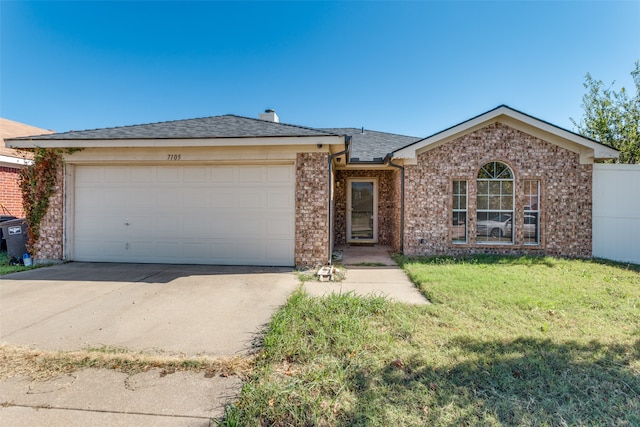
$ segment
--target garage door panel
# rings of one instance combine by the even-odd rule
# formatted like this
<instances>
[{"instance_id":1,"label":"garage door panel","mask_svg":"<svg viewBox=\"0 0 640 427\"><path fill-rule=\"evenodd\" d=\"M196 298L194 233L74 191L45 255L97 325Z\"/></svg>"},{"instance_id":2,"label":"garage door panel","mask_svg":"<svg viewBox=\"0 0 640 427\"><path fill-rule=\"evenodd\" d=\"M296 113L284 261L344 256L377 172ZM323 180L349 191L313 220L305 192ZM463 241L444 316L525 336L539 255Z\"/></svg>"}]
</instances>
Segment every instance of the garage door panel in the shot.
<instances>
[{"instance_id":1,"label":"garage door panel","mask_svg":"<svg viewBox=\"0 0 640 427\"><path fill-rule=\"evenodd\" d=\"M274 183L278 182L283 183L290 183L293 179L293 169L286 165L273 165L267 168L267 180Z\"/></svg>"},{"instance_id":2,"label":"garage door panel","mask_svg":"<svg viewBox=\"0 0 640 427\"><path fill-rule=\"evenodd\" d=\"M131 172L130 172L129 168L119 167L112 168L106 168L104 171L104 183L112 184L123 183L129 183L130 179Z\"/></svg>"},{"instance_id":3,"label":"garage door panel","mask_svg":"<svg viewBox=\"0 0 640 427\"><path fill-rule=\"evenodd\" d=\"M293 198L289 191L287 191L284 189L278 189L277 191L273 191L266 195L266 207L269 209L278 209L290 211L294 207Z\"/></svg>"},{"instance_id":4,"label":"garage door panel","mask_svg":"<svg viewBox=\"0 0 640 427\"><path fill-rule=\"evenodd\" d=\"M154 236L156 229L153 216L133 216L126 219L129 225L124 225L123 233L133 238L151 237Z\"/></svg>"},{"instance_id":5,"label":"garage door panel","mask_svg":"<svg viewBox=\"0 0 640 427\"><path fill-rule=\"evenodd\" d=\"M164 212L183 212L184 207L184 203L183 192L180 188L170 188L166 187L162 189L156 189L156 207L159 211Z\"/></svg>"},{"instance_id":6,"label":"garage door panel","mask_svg":"<svg viewBox=\"0 0 640 427\"><path fill-rule=\"evenodd\" d=\"M211 182L215 184L218 183L218 184L231 183L235 181L235 173L236 168L231 166L219 166L210 170Z\"/></svg>"},{"instance_id":7,"label":"garage door panel","mask_svg":"<svg viewBox=\"0 0 640 427\"><path fill-rule=\"evenodd\" d=\"M294 237L294 170L292 165L226 165L222 166L77 166L75 189L74 259L83 261L196 263L242 265L293 265Z\"/></svg>"},{"instance_id":8,"label":"garage door panel","mask_svg":"<svg viewBox=\"0 0 640 427\"><path fill-rule=\"evenodd\" d=\"M214 209L219 209L223 210L236 207L235 197L233 193L226 191L222 192L218 191L214 192L212 191L209 195L211 202L211 207Z\"/></svg>"},{"instance_id":9,"label":"garage door panel","mask_svg":"<svg viewBox=\"0 0 640 427\"><path fill-rule=\"evenodd\" d=\"M262 194L258 191L250 190L240 194L236 195L237 202L236 203L237 207L244 209L259 209L263 207L263 199Z\"/></svg>"},{"instance_id":10,"label":"garage door panel","mask_svg":"<svg viewBox=\"0 0 640 427\"><path fill-rule=\"evenodd\" d=\"M137 167L129 171L131 178L131 183L136 184L141 184L150 183L154 182L155 173L154 172L154 168L150 167Z\"/></svg>"},{"instance_id":11,"label":"garage door panel","mask_svg":"<svg viewBox=\"0 0 640 427\"><path fill-rule=\"evenodd\" d=\"M131 189L132 192L130 196L130 204L129 206L131 210L130 212L135 212L139 211L146 212L156 207L156 195L147 191L140 189Z\"/></svg>"},{"instance_id":12,"label":"garage door panel","mask_svg":"<svg viewBox=\"0 0 640 427\"><path fill-rule=\"evenodd\" d=\"M92 185L98 183L102 183L104 178L104 169L100 167L93 167L89 168L85 167L75 169L76 192L80 188Z\"/></svg>"},{"instance_id":13,"label":"garage door panel","mask_svg":"<svg viewBox=\"0 0 640 427\"><path fill-rule=\"evenodd\" d=\"M264 237L265 232L266 228L266 221L264 217L260 217L247 215L239 219L239 223L237 229L237 235L243 237L251 239L258 239Z\"/></svg>"},{"instance_id":14,"label":"garage door panel","mask_svg":"<svg viewBox=\"0 0 640 427\"><path fill-rule=\"evenodd\" d=\"M181 242L176 240L168 239L164 239L162 240L155 240L152 246L146 256L150 260L157 259L165 262L169 258L178 258L181 248Z\"/></svg>"},{"instance_id":15,"label":"garage door panel","mask_svg":"<svg viewBox=\"0 0 640 427\"><path fill-rule=\"evenodd\" d=\"M204 167L191 167L184 170L184 183L206 183L208 179L208 168Z\"/></svg>"},{"instance_id":16,"label":"garage door panel","mask_svg":"<svg viewBox=\"0 0 640 427\"><path fill-rule=\"evenodd\" d=\"M234 234L237 227L237 222L236 218L230 217L225 218L218 216L213 216L211 224L211 233L210 237L225 238L230 239Z\"/></svg>"},{"instance_id":17,"label":"garage door panel","mask_svg":"<svg viewBox=\"0 0 640 427\"><path fill-rule=\"evenodd\" d=\"M174 185L177 185L181 183L180 176L181 178L181 169L177 167L159 167L155 169L156 173L156 181L159 183Z\"/></svg>"},{"instance_id":18,"label":"garage door panel","mask_svg":"<svg viewBox=\"0 0 640 427\"><path fill-rule=\"evenodd\" d=\"M155 246L154 242L147 240L140 240L132 239L124 253L126 257L138 258L149 257L153 252Z\"/></svg>"},{"instance_id":19,"label":"garage door panel","mask_svg":"<svg viewBox=\"0 0 640 427\"><path fill-rule=\"evenodd\" d=\"M186 217L182 218L182 230L185 235L192 236L196 236L200 235L205 238L211 236L211 229L210 225L211 221L207 218L203 218L201 215L197 217Z\"/></svg>"},{"instance_id":20,"label":"garage door panel","mask_svg":"<svg viewBox=\"0 0 640 427\"><path fill-rule=\"evenodd\" d=\"M293 215L287 216L277 217L273 218L273 217L268 218L266 230L267 230L267 236L271 237L276 236L285 236L289 233L290 229L290 225L294 220Z\"/></svg>"},{"instance_id":21,"label":"garage door panel","mask_svg":"<svg viewBox=\"0 0 640 427\"><path fill-rule=\"evenodd\" d=\"M198 190L187 190L183 192L183 207L190 209L207 209L210 205L210 195L206 192Z\"/></svg>"},{"instance_id":22,"label":"garage door panel","mask_svg":"<svg viewBox=\"0 0 640 427\"><path fill-rule=\"evenodd\" d=\"M249 166L245 168L240 172L236 167L236 173L237 179L239 183L259 183L265 181L266 176L266 167L262 166Z\"/></svg>"}]
</instances>

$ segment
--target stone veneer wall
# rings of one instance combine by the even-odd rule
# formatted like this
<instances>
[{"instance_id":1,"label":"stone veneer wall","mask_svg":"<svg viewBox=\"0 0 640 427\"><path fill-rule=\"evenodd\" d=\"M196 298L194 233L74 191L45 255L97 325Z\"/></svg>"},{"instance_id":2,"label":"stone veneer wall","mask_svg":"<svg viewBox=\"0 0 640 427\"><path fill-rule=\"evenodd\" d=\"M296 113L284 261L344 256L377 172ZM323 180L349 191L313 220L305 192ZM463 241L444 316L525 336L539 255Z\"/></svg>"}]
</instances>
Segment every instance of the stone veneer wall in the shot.
<instances>
[{"instance_id":1,"label":"stone veneer wall","mask_svg":"<svg viewBox=\"0 0 640 427\"><path fill-rule=\"evenodd\" d=\"M296 157L296 208L295 231L295 253L294 260L296 266L315 266L327 264L329 255L328 204L328 153L298 153Z\"/></svg>"},{"instance_id":2,"label":"stone veneer wall","mask_svg":"<svg viewBox=\"0 0 640 427\"><path fill-rule=\"evenodd\" d=\"M335 204L334 230L335 245L346 245L347 211L347 178L378 178L378 243L382 245L389 245L395 250L399 250L400 216L400 188L399 171L391 170L337 170L336 175L336 186L334 190Z\"/></svg>"},{"instance_id":3,"label":"stone veneer wall","mask_svg":"<svg viewBox=\"0 0 640 427\"><path fill-rule=\"evenodd\" d=\"M570 257L590 257L592 249L592 164L580 164L577 154L502 124L495 123L423 153L418 156L418 165L406 167L406 200L404 253L411 255L432 255L445 254L454 255L474 253L522 254L526 253ZM476 181L479 168L489 161L501 161L509 165L514 173L515 201L515 229L514 244L506 245L476 244ZM524 246L523 220L525 203L523 179L540 179L541 195L540 211L541 217L541 244L536 246ZM468 180L468 244L451 244L452 180Z\"/></svg>"},{"instance_id":4,"label":"stone veneer wall","mask_svg":"<svg viewBox=\"0 0 640 427\"><path fill-rule=\"evenodd\" d=\"M0 166L0 203L8 210L10 214L19 218L24 217L24 211L22 201L22 194L19 185L19 179L20 169L10 167ZM7 214L7 213L0 208L0 214Z\"/></svg>"},{"instance_id":5,"label":"stone veneer wall","mask_svg":"<svg viewBox=\"0 0 640 427\"><path fill-rule=\"evenodd\" d=\"M54 187L54 191L49 201L49 207L45 216L42 220L40 226L40 239L36 244L34 257L36 261L44 262L49 261L59 261L63 259L63 238L64 234L63 229L64 196L63 192L64 184L64 165L60 164L57 172L56 183Z\"/></svg>"}]
</instances>

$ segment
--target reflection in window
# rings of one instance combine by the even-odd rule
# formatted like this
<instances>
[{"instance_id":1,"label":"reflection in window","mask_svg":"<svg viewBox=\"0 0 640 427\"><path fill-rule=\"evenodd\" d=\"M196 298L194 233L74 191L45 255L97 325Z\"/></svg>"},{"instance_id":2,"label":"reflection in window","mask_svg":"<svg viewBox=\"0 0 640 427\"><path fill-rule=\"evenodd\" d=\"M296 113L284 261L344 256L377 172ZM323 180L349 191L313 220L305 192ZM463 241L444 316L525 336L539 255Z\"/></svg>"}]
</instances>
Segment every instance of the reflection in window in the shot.
<instances>
[{"instance_id":1,"label":"reflection in window","mask_svg":"<svg viewBox=\"0 0 640 427\"><path fill-rule=\"evenodd\" d=\"M540 199L540 181L536 180L525 180L524 183L525 202L524 211L524 239L525 244L536 245L540 243L540 213L539 209Z\"/></svg>"},{"instance_id":2,"label":"reflection in window","mask_svg":"<svg viewBox=\"0 0 640 427\"><path fill-rule=\"evenodd\" d=\"M466 243L467 239L467 181L453 181L453 198L452 211L453 215L452 224L452 243Z\"/></svg>"},{"instance_id":3,"label":"reflection in window","mask_svg":"<svg viewBox=\"0 0 640 427\"><path fill-rule=\"evenodd\" d=\"M477 188L477 220L476 225L477 243L513 243L513 225L512 221L514 201L513 180L513 174L511 170L506 164L499 162L491 162L484 165L478 173Z\"/></svg>"}]
</instances>

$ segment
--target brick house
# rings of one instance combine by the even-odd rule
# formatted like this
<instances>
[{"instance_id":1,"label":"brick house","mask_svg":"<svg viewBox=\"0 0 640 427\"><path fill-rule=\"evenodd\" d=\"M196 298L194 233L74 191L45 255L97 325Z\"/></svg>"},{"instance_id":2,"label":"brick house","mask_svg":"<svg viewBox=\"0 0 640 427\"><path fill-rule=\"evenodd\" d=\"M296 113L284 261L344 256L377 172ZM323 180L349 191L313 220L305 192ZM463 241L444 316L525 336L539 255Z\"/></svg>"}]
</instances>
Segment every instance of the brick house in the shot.
<instances>
[{"instance_id":1,"label":"brick house","mask_svg":"<svg viewBox=\"0 0 640 427\"><path fill-rule=\"evenodd\" d=\"M42 240L36 258L80 261L143 262L304 266L328 264L334 246L353 243L381 244L411 255L482 253L539 254L572 257L591 257L592 171L594 162L617 157L618 151L505 106L501 106L424 139L356 128L311 128L282 124L271 109L254 119L232 115L11 139L12 146L82 148L65 158L65 165L59 172L60 185L41 230Z\"/></svg>"},{"instance_id":2,"label":"brick house","mask_svg":"<svg viewBox=\"0 0 640 427\"><path fill-rule=\"evenodd\" d=\"M2 140L0 144L0 214L11 215L17 217L24 217L24 212L22 202L22 197L19 185L19 174L21 169L30 162L30 158L27 152L19 152L5 146L4 140L17 137L33 135L50 134L54 132L2 118L0 118L0 137Z\"/></svg>"}]
</instances>

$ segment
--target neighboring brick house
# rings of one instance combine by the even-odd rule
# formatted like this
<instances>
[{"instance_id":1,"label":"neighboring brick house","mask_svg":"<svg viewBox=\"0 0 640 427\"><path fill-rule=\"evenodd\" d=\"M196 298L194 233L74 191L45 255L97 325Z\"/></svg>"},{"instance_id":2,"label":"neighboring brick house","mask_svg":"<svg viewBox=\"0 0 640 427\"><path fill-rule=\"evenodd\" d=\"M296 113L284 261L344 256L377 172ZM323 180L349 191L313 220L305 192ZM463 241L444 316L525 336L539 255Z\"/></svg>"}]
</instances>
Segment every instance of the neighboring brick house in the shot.
<instances>
[{"instance_id":1,"label":"neighboring brick house","mask_svg":"<svg viewBox=\"0 0 640 427\"><path fill-rule=\"evenodd\" d=\"M310 128L281 124L273 111L267 111L259 120L230 115L152 124L56 134L10 141L15 146L83 148L67 157L64 170L60 170L60 189L52 201L38 258L86 261L149 262L308 266L329 263L334 245L353 244L383 244L409 255L426 255L479 253L542 254L571 257L591 257L592 175L593 162L618 157L616 150L504 106L500 107L424 139L354 128Z\"/></svg>"},{"instance_id":2,"label":"neighboring brick house","mask_svg":"<svg viewBox=\"0 0 640 427\"><path fill-rule=\"evenodd\" d=\"M5 147L4 139L33 135L50 134L54 132L2 118L0 118L0 137L2 140L0 144L0 214L9 215L20 217L24 217L21 192L19 186L19 174L21 169L30 162L30 155L26 152L19 152L13 149Z\"/></svg>"}]
</instances>

